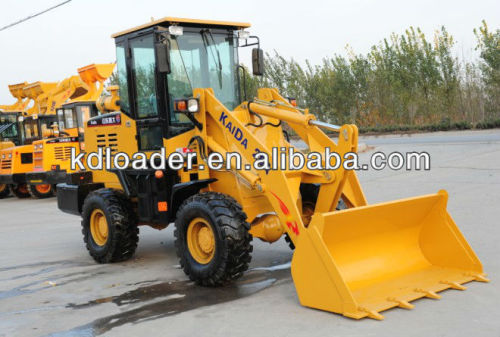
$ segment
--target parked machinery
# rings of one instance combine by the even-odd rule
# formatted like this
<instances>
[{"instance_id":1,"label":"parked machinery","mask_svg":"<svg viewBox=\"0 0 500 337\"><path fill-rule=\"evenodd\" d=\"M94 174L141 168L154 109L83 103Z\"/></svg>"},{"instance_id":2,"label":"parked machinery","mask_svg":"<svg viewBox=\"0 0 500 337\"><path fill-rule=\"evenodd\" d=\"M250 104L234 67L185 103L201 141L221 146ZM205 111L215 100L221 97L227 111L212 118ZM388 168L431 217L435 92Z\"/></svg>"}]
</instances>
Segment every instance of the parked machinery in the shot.
<instances>
[{"instance_id":1,"label":"parked machinery","mask_svg":"<svg viewBox=\"0 0 500 337\"><path fill-rule=\"evenodd\" d=\"M101 147L131 154L137 151L150 153L164 147L168 154L188 148L197 154L197 163L192 169L166 170L126 168L122 170L77 172L71 175L67 184L58 184L58 207L65 212L81 215L84 240L91 256L100 263L128 260L136 250L140 224L162 229L175 220L175 246L182 267L191 280L206 286L222 285L240 277L248 267L251 257L253 236L272 243L286 233L295 246L291 267L292 275L300 302L306 306L342 314L348 317L382 319L381 311L394 307L413 308L411 301L424 297L439 298L438 292L447 289L464 289L463 282L487 281L480 262L446 210L448 195L444 192L368 206L355 172L341 166L335 170L320 169L276 170L235 169L209 170L205 161L210 152L237 152L243 157L243 166L253 163L256 154L265 153L272 157L272 147L293 148L283 133L282 126L285 121L312 151L323 152L326 147L342 156L357 149L358 130L355 125L337 126L318 121L311 112L294 107L274 89L260 89L257 98L242 101L238 88L238 46L256 45L252 54L255 75L263 73L263 53L245 31L249 24L170 18L164 18L115 35L121 111L90 118L85 128L86 152L95 152ZM338 135L333 141L322 129L334 131ZM342 199L348 209L335 210Z\"/></svg>"},{"instance_id":2,"label":"parked machinery","mask_svg":"<svg viewBox=\"0 0 500 337\"><path fill-rule=\"evenodd\" d=\"M33 161L34 147L33 143L46 138L59 137L59 131L57 121L56 109L65 102L84 95L93 90L85 82L84 77L89 75L86 73L94 71L90 68L77 75L71 76L55 84L51 83L36 82L23 88L23 92L29 97L36 97L34 106L28 109L19 117L19 121L22 122L24 135L24 145L3 149L0 153L1 158L5 157L0 168L0 184L7 184L11 185L12 192L19 198L26 198L30 196L30 187L26 179L26 173L33 172L34 166ZM37 190L37 196L41 197L53 195L53 186L49 184L40 184L35 186L32 190Z\"/></svg>"},{"instance_id":3,"label":"parked machinery","mask_svg":"<svg viewBox=\"0 0 500 337\"><path fill-rule=\"evenodd\" d=\"M115 64L92 64L78 69L81 82L85 83L86 93L78 96L74 94L74 98L56 108L57 122L57 128L52 128L45 138L33 141L33 172L27 172L26 178L28 189L33 198L46 198L54 195L54 185L64 182L68 172L73 172L77 169L71 170L70 163L71 150L77 156L84 147L84 124L92 117L98 115L96 104L104 89L104 83L112 74ZM116 93L117 89L111 86L112 91Z\"/></svg>"},{"instance_id":4,"label":"parked machinery","mask_svg":"<svg viewBox=\"0 0 500 337\"><path fill-rule=\"evenodd\" d=\"M15 172L21 172L28 169L31 163L29 147L23 147L26 143L26 134L24 126L25 118L32 115L38 111L40 103L44 101L47 97L47 93L55 88L58 83L42 82L37 82L30 84L24 83L9 86L12 95L18 99L15 104L7 106L1 106L0 119L0 175L6 175L0 178L0 199L8 196L12 189L16 195L22 196L26 196L28 192L26 186L22 183L22 175L15 175L11 174L13 165L17 168ZM28 139L33 129L29 129ZM15 148L16 151L6 150Z\"/></svg>"}]
</instances>

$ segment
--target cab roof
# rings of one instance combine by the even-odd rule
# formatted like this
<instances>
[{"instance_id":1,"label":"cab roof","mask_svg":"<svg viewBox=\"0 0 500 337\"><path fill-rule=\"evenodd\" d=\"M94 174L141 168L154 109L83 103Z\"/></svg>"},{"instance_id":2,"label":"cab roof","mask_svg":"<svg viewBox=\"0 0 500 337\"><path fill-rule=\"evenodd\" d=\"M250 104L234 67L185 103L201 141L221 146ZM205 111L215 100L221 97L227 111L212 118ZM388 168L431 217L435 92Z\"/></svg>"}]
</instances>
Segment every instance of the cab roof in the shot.
<instances>
[{"instance_id":1,"label":"cab roof","mask_svg":"<svg viewBox=\"0 0 500 337\"><path fill-rule=\"evenodd\" d=\"M130 33L150 27L164 24L168 25L177 24L184 26L188 25L201 27L205 26L222 27L227 28L240 29L247 28L251 26L249 23L235 22L223 21L209 20L195 19L181 18L169 17L165 17L157 20L152 20L151 22L129 29L113 34L111 38L114 38Z\"/></svg>"}]
</instances>

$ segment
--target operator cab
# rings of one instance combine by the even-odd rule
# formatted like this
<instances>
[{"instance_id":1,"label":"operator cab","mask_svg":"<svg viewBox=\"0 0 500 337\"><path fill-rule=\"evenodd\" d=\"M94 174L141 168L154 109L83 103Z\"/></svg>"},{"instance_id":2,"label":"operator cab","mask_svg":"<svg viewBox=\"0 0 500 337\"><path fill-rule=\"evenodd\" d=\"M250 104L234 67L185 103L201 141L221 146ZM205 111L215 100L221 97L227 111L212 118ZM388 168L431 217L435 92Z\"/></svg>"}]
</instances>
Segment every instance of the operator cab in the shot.
<instances>
[{"instance_id":1,"label":"operator cab","mask_svg":"<svg viewBox=\"0 0 500 337\"><path fill-rule=\"evenodd\" d=\"M35 141L39 140L43 138L45 133L52 128L53 124L57 122L57 118L56 115L40 115L34 114L27 116L20 116L18 120L23 123L25 141L24 144L31 144Z\"/></svg>"},{"instance_id":2,"label":"operator cab","mask_svg":"<svg viewBox=\"0 0 500 337\"><path fill-rule=\"evenodd\" d=\"M141 151L157 150L163 146L163 138L170 138L190 130L194 127L192 119L186 112L180 112L174 106L177 100L192 97L194 88L212 88L216 97L229 109L235 109L241 102L244 95L240 92L238 47L259 45L258 37L250 37L244 29L251 26L246 23L225 22L170 18L164 18L139 27L115 34L118 80L121 111L137 121L138 146ZM261 58L256 60L262 66L262 52L259 47L254 54ZM256 39L256 43L248 43L249 38ZM244 44L239 44L243 37ZM254 69L254 75L259 71Z\"/></svg>"},{"instance_id":3,"label":"operator cab","mask_svg":"<svg viewBox=\"0 0 500 337\"><path fill-rule=\"evenodd\" d=\"M24 144L24 131L18 120L18 116L20 116L20 113L14 112L10 112L6 113L0 113L0 142L13 142L16 146Z\"/></svg>"},{"instance_id":4,"label":"operator cab","mask_svg":"<svg viewBox=\"0 0 500 337\"><path fill-rule=\"evenodd\" d=\"M98 115L98 111L95 102L83 102L74 102L62 105L61 107L56 110L57 118L57 124L60 131L64 131L68 134L68 131L73 129L78 131L78 136L83 137L84 131L84 126L90 118L94 117Z\"/></svg>"}]
</instances>

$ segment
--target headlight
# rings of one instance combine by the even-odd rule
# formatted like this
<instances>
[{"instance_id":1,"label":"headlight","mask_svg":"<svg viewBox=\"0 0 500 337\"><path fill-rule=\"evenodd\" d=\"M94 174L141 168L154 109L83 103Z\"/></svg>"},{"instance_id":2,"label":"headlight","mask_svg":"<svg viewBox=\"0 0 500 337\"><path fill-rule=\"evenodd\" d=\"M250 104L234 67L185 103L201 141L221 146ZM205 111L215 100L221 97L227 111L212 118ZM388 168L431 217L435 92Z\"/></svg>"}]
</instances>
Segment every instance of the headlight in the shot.
<instances>
[{"instance_id":1,"label":"headlight","mask_svg":"<svg viewBox=\"0 0 500 337\"><path fill-rule=\"evenodd\" d=\"M177 112L185 112L190 111L188 112L194 113L199 111L199 104L198 99L194 98L191 98L187 99L174 99L174 111Z\"/></svg>"},{"instance_id":2,"label":"headlight","mask_svg":"<svg viewBox=\"0 0 500 337\"><path fill-rule=\"evenodd\" d=\"M236 33L238 33L238 37L241 39L248 39L250 36L250 32L244 30L240 30Z\"/></svg>"},{"instance_id":3,"label":"headlight","mask_svg":"<svg viewBox=\"0 0 500 337\"><path fill-rule=\"evenodd\" d=\"M175 36L179 36L183 35L183 27L179 26L170 26L168 29L170 34Z\"/></svg>"},{"instance_id":4,"label":"headlight","mask_svg":"<svg viewBox=\"0 0 500 337\"><path fill-rule=\"evenodd\" d=\"M190 98L187 103L188 109L188 111L194 113L199 111L199 105L198 100L194 98Z\"/></svg>"},{"instance_id":5,"label":"headlight","mask_svg":"<svg viewBox=\"0 0 500 337\"><path fill-rule=\"evenodd\" d=\"M9 153L8 158L11 159L12 157L12 153Z\"/></svg>"},{"instance_id":6,"label":"headlight","mask_svg":"<svg viewBox=\"0 0 500 337\"><path fill-rule=\"evenodd\" d=\"M5 159L5 154L2 154L2 159Z\"/></svg>"}]
</instances>

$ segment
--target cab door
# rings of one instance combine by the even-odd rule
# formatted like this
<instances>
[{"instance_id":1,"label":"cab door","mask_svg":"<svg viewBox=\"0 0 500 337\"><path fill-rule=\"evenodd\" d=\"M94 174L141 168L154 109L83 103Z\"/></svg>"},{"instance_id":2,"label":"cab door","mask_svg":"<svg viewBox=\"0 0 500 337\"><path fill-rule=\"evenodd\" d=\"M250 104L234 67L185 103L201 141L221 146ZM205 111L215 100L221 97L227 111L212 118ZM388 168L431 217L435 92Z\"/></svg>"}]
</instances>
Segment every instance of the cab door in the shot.
<instances>
[{"instance_id":1,"label":"cab door","mask_svg":"<svg viewBox=\"0 0 500 337\"><path fill-rule=\"evenodd\" d=\"M137 135L138 149L141 151L154 151L162 148L166 122L165 110L158 94L157 75L154 45L154 34L148 34L133 38L128 40L130 55L130 69L132 86L131 90L133 94L134 99L132 103L137 126Z\"/></svg>"}]
</instances>

